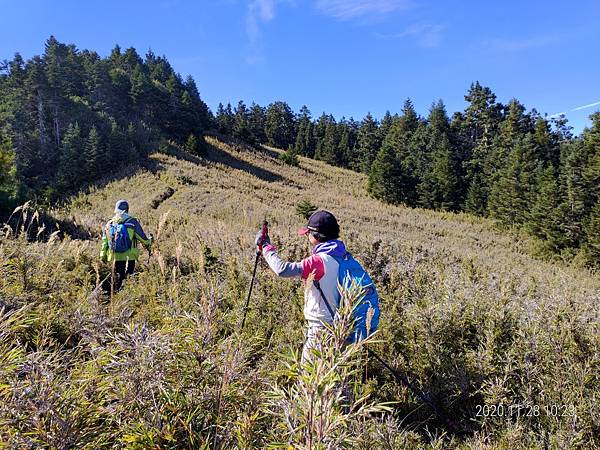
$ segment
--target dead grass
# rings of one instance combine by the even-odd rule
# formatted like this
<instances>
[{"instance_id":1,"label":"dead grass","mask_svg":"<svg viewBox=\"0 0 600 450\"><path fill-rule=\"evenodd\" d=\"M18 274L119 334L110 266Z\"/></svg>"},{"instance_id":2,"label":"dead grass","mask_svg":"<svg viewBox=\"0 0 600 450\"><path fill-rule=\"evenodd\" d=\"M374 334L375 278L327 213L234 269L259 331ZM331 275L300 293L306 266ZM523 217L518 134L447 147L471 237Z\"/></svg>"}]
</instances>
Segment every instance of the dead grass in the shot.
<instances>
[{"instance_id":1,"label":"dead grass","mask_svg":"<svg viewBox=\"0 0 600 450\"><path fill-rule=\"evenodd\" d=\"M299 168L284 164L277 159L278 150L253 151L230 147L210 137L206 159L182 158L157 153L151 156L158 170L142 171L77 197L53 216L99 232L119 198L128 198L132 212L156 238L154 257L148 266L144 256L138 272L110 304L93 289L106 270L96 265L99 241L26 242L24 238L2 237L0 243L0 307L19 312L21 327L0 325L0 375L0 440L12 447L77 445L97 448L118 446L176 448L209 446L259 448L279 440L267 411L265 392L275 383L273 371L283 367L278 353L298 348L302 340L301 287L297 282L275 279L264 267L260 270L243 339L236 335L254 256L253 238L265 217L271 225L270 237L285 257L300 259L308 254L308 246L295 232L301 224L294 207L304 199L335 213L342 225L342 238L375 277L382 296L382 329L378 349L442 404L469 433L467 437L451 436L414 397L371 362L368 380L356 380L356 388L380 401L397 400L393 416L357 420L347 425L356 448L392 448L425 446L476 448L595 447L600 424L596 406L600 389L599 322L600 279L586 269L536 260L528 252L536 243L526 236L500 231L488 219L385 205L365 195L365 176L301 157ZM527 405L548 408L574 405L576 416L504 417L476 416L477 405ZM44 404L28 399L24 391L39 382ZM175 192L153 209L153 200L170 186ZM52 407L61 418L47 415Z\"/></svg>"}]
</instances>

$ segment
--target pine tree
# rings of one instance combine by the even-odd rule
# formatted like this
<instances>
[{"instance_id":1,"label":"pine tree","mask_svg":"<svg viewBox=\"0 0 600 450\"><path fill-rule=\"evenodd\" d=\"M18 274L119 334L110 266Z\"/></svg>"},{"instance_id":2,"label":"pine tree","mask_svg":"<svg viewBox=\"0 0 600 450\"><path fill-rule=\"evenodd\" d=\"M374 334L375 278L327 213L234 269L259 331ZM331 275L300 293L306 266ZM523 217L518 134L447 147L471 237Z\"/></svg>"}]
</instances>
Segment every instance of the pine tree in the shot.
<instances>
[{"instance_id":1,"label":"pine tree","mask_svg":"<svg viewBox=\"0 0 600 450\"><path fill-rule=\"evenodd\" d=\"M85 144L81 136L81 131L78 123L69 125L63 137L61 145L59 181L63 189L68 190L72 189L77 186L82 184L83 180L84 170L86 163L84 151Z\"/></svg>"},{"instance_id":2,"label":"pine tree","mask_svg":"<svg viewBox=\"0 0 600 450\"><path fill-rule=\"evenodd\" d=\"M233 129L235 122L235 118L230 103L227 104L227 107L224 107L222 103L219 103L217 110L215 121L219 132L224 134L231 135L233 131Z\"/></svg>"},{"instance_id":3,"label":"pine tree","mask_svg":"<svg viewBox=\"0 0 600 450\"><path fill-rule=\"evenodd\" d=\"M16 198L17 190L15 155L10 137L0 130L0 214L5 212L13 206L13 203Z\"/></svg>"},{"instance_id":4,"label":"pine tree","mask_svg":"<svg viewBox=\"0 0 600 450\"><path fill-rule=\"evenodd\" d=\"M465 98L469 104L466 109L462 123L463 128L462 133L468 156L464 164L466 172L466 184L468 185L467 198L465 202L465 210L478 215L484 214L487 209L487 200L490 187L490 181L487 177L485 171L486 162L490 161L490 154L494 138L500 122L502 106L496 102L496 97L489 88L482 86L477 82L472 84Z\"/></svg>"},{"instance_id":5,"label":"pine tree","mask_svg":"<svg viewBox=\"0 0 600 450\"><path fill-rule=\"evenodd\" d=\"M529 136L515 143L508 158L507 165L500 171L498 180L492 187L489 198L489 209L490 215L508 225L523 224L527 221L529 208L535 199L535 190L538 173L538 161L536 160L533 140Z\"/></svg>"},{"instance_id":6,"label":"pine tree","mask_svg":"<svg viewBox=\"0 0 600 450\"><path fill-rule=\"evenodd\" d=\"M412 183L412 178L403 172L402 166L397 157L393 147L384 143L372 165L369 175L367 188L368 192L376 198L385 202L395 204L403 203L408 204L412 204L414 200L414 195Z\"/></svg>"},{"instance_id":7,"label":"pine tree","mask_svg":"<svg viewBox=\"0 0 600 450\"><path fill-rule=\"evenodd\" d=\"M585 241L584 250L591 265L600 268L600 199L592 210L588 221L585 227Z\"/></svg>"},{"instance_id":8,"label":"pine tree","mask_svg":"<svg viewBox=\"0 0 600 450\"><path fill-rule=\"evenodd\" d=\"M297 121L297 132L294 147L296 154L312 157L315 152L315 145L313 131L313 125L309 109L305 106L303 106L300 111Z\"/></svg>"},{"instance_id":9,"label":"pine tree","mask_svg":"<svg viewBox=\"0 0 600 450\"><path fill-rule=\"evenodd\" d=\"M358 157L357 164L352 168L360 171L364 173L369 173L372 164L376 157L381 145L381 137L378 126L377 121L368 113L361 123L359 128L357 146L356 150Z\"/></svg>"},{"instance_id":10,"label":"pine tree","mask_svg":"<svg viewBox=\"0 0 600 450\"><path fill-rule=\"evenodd\" d=\"M380 123L378 131L379 136L378 137L379 142L382 143L386 137L390 129L393 124L399 117L397 114L393 116L388 110L386 112Z\"/></svg>"},{"instance_id":11,"label":"pine tree","mask_svg":"<svg viewBox=\"0 0 600 450\"><path fill-rule=\"evenodd\" d=\"M253 103L250 109L249 125L253 140L257 143L263 144L267 142L267 138L265 132L266 116L266 112L264 108L257 104Z\"/></svg>"},{"instance_id":12,"label":"pine tree","mask_svg":"<svg viewBox=\"0 0 600 450\"><path fill-rule=\"evenodd\" d=\"M200 147L198 144L198 139L192 134L190 134L185 142L185 151L192 154L193 155L198 155L200 152Z\"/></svg>"},{"instance_id":13,"label":"pine tree","mask_svg":"<svg viewBox=\"0 0 600 450\"><path fill-rule=\"evenodd\" d=\"M584 171L583 172L583 179L586 186L587 195L586 198L586 209L591 210L597 203L600 199L600 111L589 116L592 123L591 127L586 129L583 134L583 144L586 150Z\"/></svg>"},{"instance_id":14,"label":"pine tree","mask_svg":"<svg viewBox=\"0 0 600 450\"><path fill-rule=\"evenodd\" d=\"M412 173L416 166L417 155L414 150L413 140L415 133L419 127L420 122L411 100L407 99L404 104L401 115L398 120L393 123L385 139L384 144L391 145L395 150L404 170Z\"/></svg>"},{"instance_id":15,"label":"pine tree","mask_svg":"<svg viewBox=\"0 0 600 450\"><path fill-rule=\"evenodd\" d=\"M546 163L550 163L557 169L559 165L560 155L560 149L556 135L553 134L551 130L550 125L543 117L537 117L534 125L533 136L537 149L538 158Z\"/></svg>"},{"instance_id":16,"label":"pine tree","mask_svg":"<svg viewBox=\"0 0 600 450\"><path fill-rule=\"evenodd\" d=\"M584 236L583 226L586 214L586 202L588 198L588 188L584 176L584 170L587 159L587 154L584 143L579 139L572 142L564 143L561 147L561 158L559 180L560 203L558 208L557 215L560 219L560 226L563 238L563 248L578 248L582 243Z\"/></svg>"},{"instance_id":17,"label":"pine tree","mask_svg":"<svg viewBox=\"0 0 600 450\"><path fill-rule=\"evenodd\" d=\"M137 64L133 70L131 77L131 87L129 91L129 95L133 103L137 107L138 111L143 111L143 102L146 98L147 93L148 89L147 85L148 83L145 75L142 68L141 64Z\"/></svg>"},{"instance_id":18,"label":"pine tree","mask_svg":"<svg viewBox=\"0 0 600 450\"><path fill-rule=\"evenodd\" d=\"M335 120L332 116L328 116L325 123L322 138L317 141L317 147L315 153L315 158L326 162L332 165L339 165L341 161L339 147L340 136L338 134L338 128Z\"/></svg>"},{"instance_id":19,"label":"pine tree","mask_svg":"<svg viewBox=\"0 0 600 450\"><path fill-rule=\"evenodd\" d=\"M250 113L247 108L244 102L240 100L235 110L234 118L234 122L232 132L233 136L243 141L252 145L256 143L255 138L250 126Z\"/></svg>"},{"instance_id":20,"label":"pine tree","mask_svg":"<svg viewBox=\"0 0 600 450\"><path fill-rule=\"evenodd\" d=\"M553 252L559 251L564 245L557 215L557 211L560 203L560 195L558 187L556 172L552 164L548 164L546 168L540 172L537 180L536 187L535 199L527 216L526 229L532 234L546 241L547 247Z\"/></svg>"},{"instance_id":21,"label":"pine tree","mask_svg":"<svg viewBox=\"0 0 600 450\"><path fill-rule=\"evenodd\" d=\"M286 149L295 143L295 120L293 112L287 103L279 101L271 104L267 107L266 115L265 132L269 145L280 148Z\"/></svg>"},{"instance_id":22,"label":"pine tree","mask_svg":"<svg viewBox=\"0 0 600 450\"><path fill-rule=\"evenodd\" d=\"M296 213L304 220L308 220L309 218L318 208L308 200L306 199L305 199L298 204L295 209Z\"/></svg>"},{"instance_id":23,"label":"pine tree","mask_svg":"<svg viewBox=\"0 0 600 450\"><path fill-rule=\"evenodd\" d=\"M100 137L95 126L92 126L86 140L84 149L85 165L87 173L87 182L94 180L100 173L100 163L102 150Z\"/></svg>"},{"instance_id":24,"label":"pine tree","mask_svg":"<svg viewBox=\"0 0 600 450\"><path fill-rule=\"evenodd\" d=\"M449 139L447 135L442 135L436 143L432 151L432 160L430 169L417 188L419 197L419 203L424 207L428 208L453 211L457 209L460 203L459 190L460 181L456 158Z\"/></svg>"},{"instance_id":25,"label":"pine tree","mask_svg":"<svg viewBox=\"0 0 600 450\"><path fill-rule=\"evenodd\" d=\"M347 120L343 117L337 125L338 146L337 153L337 163L340 167L349 168L355 161L355 149L357 141L357 127L355 122L353 119Z\"/></svg>"},{"instance_id":26,"label":"pine tree","mask_svg":"<svg viewBox=\"0 0 600 450\"><path fill-rule=\"evenodd\" d=\"M127 145L125 134L114 119L111 122L111 129L108 137L107 154L102 158L103 164L107 163L105 169L111 169L118 165L120 155L124 152Z\"/></svg>"}]
</instances>

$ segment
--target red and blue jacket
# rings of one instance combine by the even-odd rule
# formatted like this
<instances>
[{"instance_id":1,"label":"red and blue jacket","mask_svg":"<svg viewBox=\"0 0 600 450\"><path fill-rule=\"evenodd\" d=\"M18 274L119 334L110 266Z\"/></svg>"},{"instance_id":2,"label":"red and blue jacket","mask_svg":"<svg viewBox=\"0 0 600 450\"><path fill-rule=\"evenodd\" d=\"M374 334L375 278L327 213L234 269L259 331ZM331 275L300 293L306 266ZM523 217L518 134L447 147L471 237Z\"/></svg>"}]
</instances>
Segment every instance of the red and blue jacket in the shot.
<instances>
[{"instance_id":1,"label":"red and blue jacket","mask_svg":"<svg viewBox=\"0 0 600 450\"><path fill-rule=\"evenodd\" d=\"M338 279L339 264L334 257L343 257L347 252L344 243L340 240L331 240L314 246L312 255L298 262L286 262L279 257L274 246L268 245L263 248L263 256L268 264L275 274L281 277L298 277L305 281L310 281L314 280L318 281L326 299L331 302L335 299L336 304L330 304L331 311L335 311L339 302ZM305 287L304 315L309 324L317 325L321 322L331 323L333 319L329 310L317 288L310 282Z\"/></svg>"}]
</instances>

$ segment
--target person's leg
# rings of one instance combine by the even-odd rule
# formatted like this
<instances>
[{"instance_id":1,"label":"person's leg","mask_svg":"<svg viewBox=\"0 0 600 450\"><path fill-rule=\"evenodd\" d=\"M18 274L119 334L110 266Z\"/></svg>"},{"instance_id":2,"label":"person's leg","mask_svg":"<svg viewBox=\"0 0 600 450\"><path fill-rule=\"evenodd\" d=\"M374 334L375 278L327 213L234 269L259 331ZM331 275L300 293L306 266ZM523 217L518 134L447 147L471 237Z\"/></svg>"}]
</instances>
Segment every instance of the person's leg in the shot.
<instances>
[{"instance_id":1,"label":"person's leg","mask_svg":"<svg viewBox=\"0 0 600 450\"><path fill-rule=\"evenodd\" d=\"M303 348L302 354L302 358L301 362L304 363L310 361L312 358L312 349L319 349L322 339L322 335L325 329L321 323L309 323L306 330L306 339Z\"/></svg>"},{"instance_id":2,"label":"person's leg","mask_svg":"<svg viewBox=\"0 0 600 450\"><path fill-rule=\"evenodd\" d=\"M126 268L126 272L125 276L131 275L134 273L135 269L135 264L136 264L134 260L129 260L131 261L127 261Z\"/></svg>"},{"instance_id":3,"label":"person's leg","mask_svg":"<svg viewBox=\"0 0 600 450\"><path fill-rule=\"evenodd\" d=\"M115 266L114 273L115 271L114 290L115 292L121 289L124 280L126 276L127 267L126 266L126 261L116 261Z\"/></svg>"}]
</instances>

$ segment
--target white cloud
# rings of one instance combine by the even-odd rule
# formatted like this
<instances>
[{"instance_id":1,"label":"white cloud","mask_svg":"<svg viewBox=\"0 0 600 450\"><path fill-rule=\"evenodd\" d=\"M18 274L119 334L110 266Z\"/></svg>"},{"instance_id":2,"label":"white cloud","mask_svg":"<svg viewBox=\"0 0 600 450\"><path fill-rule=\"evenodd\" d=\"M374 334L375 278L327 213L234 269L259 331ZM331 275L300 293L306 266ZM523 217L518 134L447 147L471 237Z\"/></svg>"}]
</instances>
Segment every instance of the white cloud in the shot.
<instances>
[{"instance_id":1,"label":"white cloud","mask_svg":"<svg viewBox=\"0 0 600 450\"><path fill-rule=\"evenodd\" d=\"M600 105L600 101L577 107L572 109L571 111L576 111L589 108Z\"/></svg>"},{"instance_id":2,"label":"white cloud","mask_svg":"<svg viewBox=\"0 0 600 450\"><path fill-rule=\"evenodd\" d=\"M341 20L348 20L369 15L380 15L411 8L413 5L413 0L316 0L316 7L319 12L325 15Z\"/></svg>"},{"instance_id":3,"label":"white cloud","mask_svg":"<svg viewBox=\"0 0 600 450\"><path fill-rule=\"evenodd\" d=\"M320 14L340 20L347 20L382 15L409 8L413 6L413 0L310 0ZM274 19L277 6L283 3L295 3L295 0L249 0L246 18L246 32L249 43L249 53L246 57L246 61L250 64L258 63L264 60L261 35L261 26ZM424 33L421 40L423 46L436 46L438 41L432 33L427 37Z\"/></svg>"},{"instance_id":4,"label":"white cloud","mask_svg":"<svg viewBox=\"0 0 600 450\"><path fill-rule=\"evenodd\" d=\"M599 101L576 107L569 110L568 112L580 111L581 110L591 108L596 106L600 106L600 101ZM549 116L551 118L558 117L562 115L566 115L568 111L564 111L562 112L553 114Z\"/></svg>"},{"instance_id":5,"label":"white cloud","mask_svg":"<svg viewBox=\"0 0 600 450\"><path fill-rule=\"evenodd\" d=\"M251 0L248 4L248 9L246 19L246 32L250 45L249 52L245 57L247 64L254 64L262 62L264 59L261 38L261 24L267 23L275 18L275 7L279 4L290 0Z\"/></svg>"},{"instance_id":6,"label":"white cloud","mask_svg":"<svg viewBox=\"0 0 600 450\"><path fill-rule=\"evenodd\" d=\"M419 46L430 48L437 47L440 43L442 39L442 33L444 29L444 26L437 24L418 23L420 24L413 24L401 32L388 34L377 33L376 37L383 39L391 39L414 38Z\"/></svg>"},{"instance_id":7,"label":"white cloud","mask_svg":"<svg viewBox=\"0 0 600 450\"><path fill-rule=\"evenodd\" d=\"M252 42L256 41L260 35L259 23L268 22L274 18L275 6L278 0L252 0L248 6L248 13L246 19L246 31L249 39Z\"/></svg>"}]
</instances>

